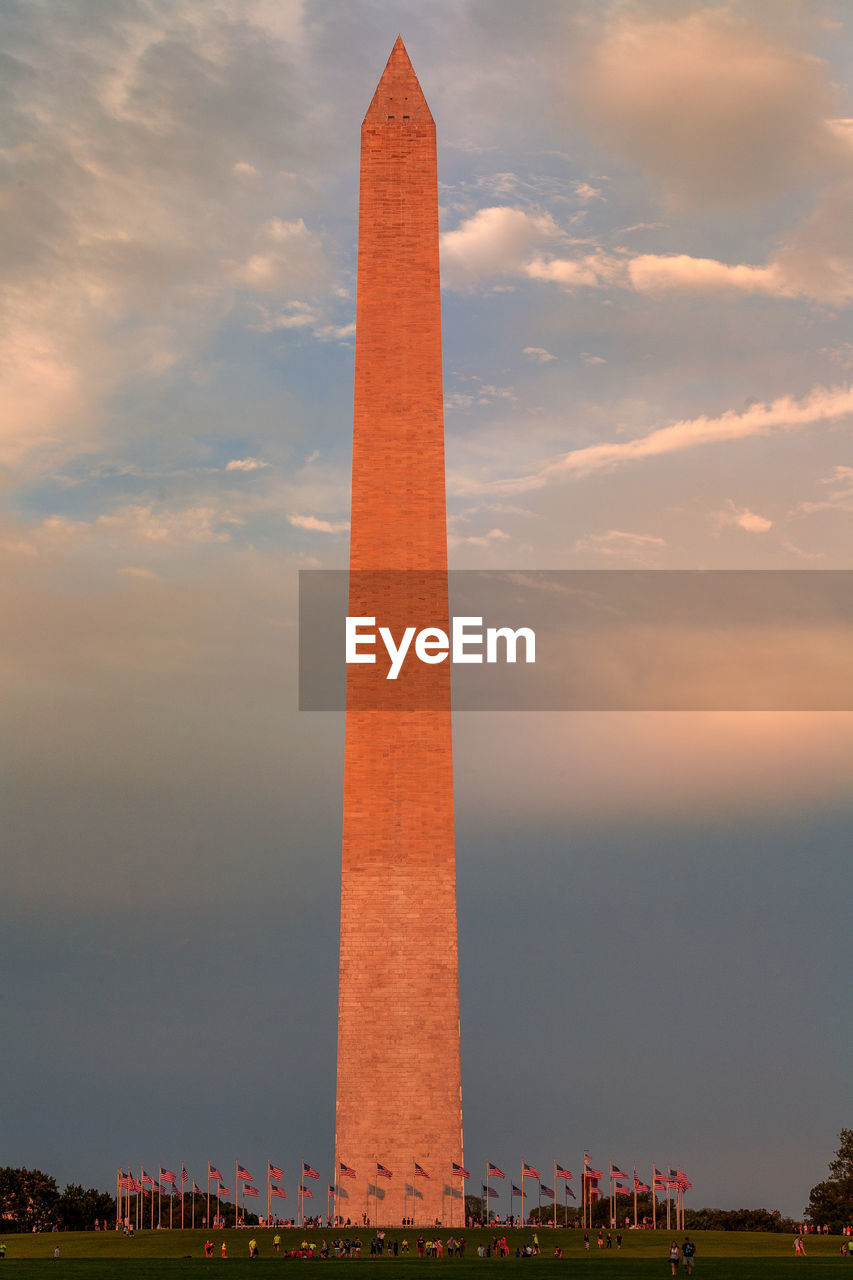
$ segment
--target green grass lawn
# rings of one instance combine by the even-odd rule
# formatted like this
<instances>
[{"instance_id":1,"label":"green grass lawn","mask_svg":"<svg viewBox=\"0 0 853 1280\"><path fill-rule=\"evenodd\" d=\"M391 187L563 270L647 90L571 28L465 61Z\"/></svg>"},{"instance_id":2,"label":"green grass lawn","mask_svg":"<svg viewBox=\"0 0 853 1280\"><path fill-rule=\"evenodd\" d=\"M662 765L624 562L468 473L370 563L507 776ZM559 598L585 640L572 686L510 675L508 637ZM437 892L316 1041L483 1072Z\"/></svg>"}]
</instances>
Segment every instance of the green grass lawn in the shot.
<instances>
[{"instance_id":1,"label":"green grass lawn","mask_svg":"<svg viewBox=\"0 0 853 1280\"><path fill-rule=\"evenodd\" d=\"M310 1265L357 1271L362 1280L413 1280L425 1270L452 1268L457 1280L483 1280L484 1273L509 1272L515 1276L533 1269L539 1280L563 1280L580 1270L623 1280L664 1280L671 1275L667 1253L670 1240L684 1235L662 1231L624 1232L622 1250L597 1250L594 1233L590 1255L584 1254L582 1232L544 1229L539 1232L543 1252L538 1258L514 1258L515 1246L532 1238L531 1230L506 1232L512 1252L509 1259L476 1257L479 1240L490 1241L494 1231L465 1231L467 1258L418 1259L413 1247L419 1231L388 1230L386 1238L408 1239L413 1252L408 1256L371 1258L368 1250L373 1229L359 1230L363 1245L361 1259L298 1260L272 1253L273 1230L230 1230L211 1233L216 1252L210 1261L203 1256L204 1230L144 1232L130 1239L113 1232L5 1236L8 1256L0 1265L0 1279L40 1280L49 1275L55 1280L57 1268L80 1280L110 1280L111 1276L127 1280L179 1280L187 1274L198 1275L203 1268L226 1268L229 1276ZM816 1270L827 1279L843 1272L853 1280L853 1259L840 1256L840 1237L807 1239L807 1258L794 1258L792 1236L756 1233L699 1232L692 1234L698 1248L694 1276L699 1280L782 1280ZM284 1248L296 1247L303 1238L315 1241L355 1232L291 1229L280 1229ZM257 1237L261 1257L255 1261L247 1258L248 1240ZM229 1257L224 1262L218 1254L224 1236ZM563 1248L563 1259L552 1257L556 1243ZM55 1246L61 1249L58 1263L52 1258Z\"/></svg>"}]
</instances>

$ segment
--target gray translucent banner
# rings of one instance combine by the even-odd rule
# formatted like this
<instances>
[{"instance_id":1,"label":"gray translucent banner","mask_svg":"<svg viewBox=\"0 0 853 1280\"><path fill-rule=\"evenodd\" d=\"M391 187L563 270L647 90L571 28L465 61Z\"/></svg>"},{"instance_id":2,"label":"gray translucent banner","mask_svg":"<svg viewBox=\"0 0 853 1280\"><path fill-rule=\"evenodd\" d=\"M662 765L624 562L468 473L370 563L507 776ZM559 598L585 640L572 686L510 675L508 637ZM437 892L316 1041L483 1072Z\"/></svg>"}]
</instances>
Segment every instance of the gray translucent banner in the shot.
<instances>
[{"instance_id":1,"label":"gray translucent banner","mask_svg":"<svg viewBox=\"0 0 853 1280\"><path fill-rule=\"evenodd\" d=\"M448 672L453 710L609 710L816 711L853 709L853 571L771 571L453 571L448 574L410 572L300 571L299 676L300 710L344 710L349 672L349 707L362 710L446 709ZM442 649L433 629L449 634L461 618L482 620L463 625L469 638L459 656L482 654L483 662L423 664L416 654L417 634L427 629L420 651L434 656ZM357 653L376 655L376 663L346 666L346 616L375 617L375 626L361 625ZM524 661L529 645L519 636L514 663L508 662L506 636L498 635L490 646L498 661L487 663L487 631L523 629L535 635L535 662ZM379 630L383 625L397 650L407 625L416 629L395 681L387 679L393 663ZM470 639L482 632L482 645Z\"/></svg>"}]
</instances>

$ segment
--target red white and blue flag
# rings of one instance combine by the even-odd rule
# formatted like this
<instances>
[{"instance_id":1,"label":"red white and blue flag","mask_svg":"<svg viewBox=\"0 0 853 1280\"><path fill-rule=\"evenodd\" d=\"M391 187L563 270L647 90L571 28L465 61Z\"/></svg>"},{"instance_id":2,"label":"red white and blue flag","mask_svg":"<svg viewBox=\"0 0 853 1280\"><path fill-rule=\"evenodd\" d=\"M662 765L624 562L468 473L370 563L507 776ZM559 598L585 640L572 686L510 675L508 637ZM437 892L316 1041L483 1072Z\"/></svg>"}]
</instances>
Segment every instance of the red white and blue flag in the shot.
<instances>
[{"instance_id":1,"label":"red white and blue flag","mask_svg":"<svg viewBox=\"0 0 853 1280\"><path fill-rule=\"evenodd\" d=\"M313 1198L313 1195L311 1191L303 1185L300 1185L299 1191L303 1198Z\"/></svg>"},{"instance_id":2,"label":"red white and blue flag","mask_svg":"<svg viewBox=\"0 0 853 1280\"><path fill-rule=\"evenodd\" d=\"M573 1174L558 1163L556 1165L556 1177L568 1180L573 1179Z\"/></svg>"},{"instance_id":3,"label":"red white and blue flag","mask_svg":"<svg viewBox=\"0 0 853 1280\"><path fill-rule=\"evenodd\" d=\"M466 1179L470 1177L470 1173L463 1167L454 1161L452 1164L452 1172L453 1176L459 1176Z\"/></svg>"},{"instance_id":4,"label":"red white and blue flag","mask_svg":"<svg viewBox=\"0 0 853 1280\"><path fill-rule=\"evenodd\" d=\"M377 1162L376 1167L376 1176L390 1178L393 1176L391 1171L381 1163Z\"/></svg>"},{"instance_id":5,"label":"red white and blue flag","mask_svg":"<svg viewBox=\"0 0 853 1280\"><path fill-rule=\"evenodd\" d=\"M339 1176L346 1177L355 1178L357 1175L355 1170L341 1161L339 1164Z\"/></svg>"},{"instance_id":6,"label":"red white and blue flag","mask_svg":"<svg viewBox=\"0 0 853 1280\"><path fill-rule=\"evenodd\" d=\"M639 1193L647 1193L651 1191L651 1187L640 1179L635 1174L634 1179L634 1190Z\"/></svg>"},{"instance_id":7,"label":"red white and blue flag","mask_svg":"<svg viewBox=\"0 0 853 1280\"><path fill-rule=\"evenodd\" d=\"M526 1199L527 1193L522 1192L521 1188L518 1187L514 1184L512 1184L511 1194L513 1197L518 1196L522 1196Z\"/></svg>"},{"instance_id":8,"label":"red white and blue flag","mask_svg":"<svg viewBox=\"0 0 853 1280\"><path fill-rule=\"evenodd\" d=\"M244 1186L244 1196L259 1196L259 1192L256 1187L250 1186Z\"/></svg>"},{"instance_id":9,"label":"red white and blue flag","mask_svg":"<svg viewBox=\"0 0 853 1280\"><path fill-rule=\"evenodd\" d=\"M251 1175L246 1168L238 1163L236 1167L236 1176L237 1180L249 1181L253 1181L252 1175Z\"/></svg>"},{"instance_id":10,"label":"red white and blue flag","mask_svg":"<svg viewBox=\"0 0 853 1280\"><path fill-rule=\"evenodd\" d=\"M425 1169L416 1162L414 1162L414 1176L420 1177L429 1178L430 1176Z\"/></svg>"},{"instance_id":11,"label":"red white and blue flag","mask_svg":"<svg viewBox=\"0 0 853 1280\"><path fill-rule=\"evenodd\" d=\"M275 1183L271 1183L270 1190L272 1196L277 1196L281 1198L286 1198L286 1193L283 1188Z\"/></svg>"},{"instance_id":12,"label":"red white and blue flag","mask_svg":"<svg viewBox=\"0 0 853 1280\"><path fill-rule=\"evenodd\" d=\"M627 1174L621 1170L618 1166L614 1166L611 1161L610 1168L610 1178L628 1178Z\"/></svg>"},{"instance_id":13,"label":"red white and blue flag","mask_svg":"<svg viewBox=\"0 0 853 1280\"><path fill-rule=\"evenodd\" d=\"M491 1198L498 1198L498 1193L495 1189L490 1186L483 1184L482 1191L484 1196Z\"/></svg>"},{"instance_id":14,"label":"red white and blue flag","mask_svg":"<svg viewBox=\"0 0 853 1280\"><path fill-rule=\"evenodd\" d=\"M161 1181L172 1185L176 1185L177 1178L175 1173L169 1170L164 1170L161 1165L159 1177Z\"/></svg>"},{"instance_id":15,"label":"red white and blue flag","mask_svg":"<svg viewBox=\"0 0 853 1280\"><path fill-rule=\"evenodd\" d=\"M523 1176L539 1179L540 1176L538 1170L524 1161L522 1165Z\"/></svg>"},{"instance_id":16,"label":"red white and blue flag","mask_svg":"<svg viewBox=\"0 0 853 1280\"><path fill-rule=\"evenodd\" d=\"M495 1165L491 1162L487 1162L487 1175L490 1177L498 1177L504 1180L505 1176L504 1173Z\"/></svg>"},{"instance_id":17,"label":"red white and blue flag","mask_svg":"<svg viewBox=\"0 0 853 1280\"><path fill-rule=\"evenodd\" d=\"M222 1176L220 1171L215 1167L208 1163L208 1181L215 1180L222 1182Z\"/></svg>"},{"instance_id":18,"label":"red white and blue flag","mask_svg":"<svg viewBox=\"0 0 853 1280\"><path fill-rule=\"evenodd\" d=\"M220 1181L218 1191L218 1196L221 1197L229 1196L231 1194L230 1190Z\"/></svg>"},{"instance_id":19,"label":"red white and blue flag","mask_svg":"<svg viewBox=\"0 0 853 1280\"><path fill-rule=\"evenodd\" d=\"M554 1198L554 1190L550 1188L544 1184L540 1184L540 1194L548 1198Z\"/></svg>"},{"instance_id":20,"label":"red white and blue flag","mask_svg":"<svg viewBox=\"0 0 853 1280\"><path fill-rule=\"evenodd\" d=\"M281 1179L284 1175L284 1170L274 1165L270 1162L268 1162L268 1177L276 1179Z\"/></svg>"},{"instance_id":21,"label":"red white and blue flag","mask_svg":"<svg viewBox=\"0 0 853 1280\"><path fill-rule=\"evenodd\" d=\"M316 1179L320 1178L318 1172L311 1167L307 1162L303 1161L302 1170L302 1174L303 1178L307 1176Z\"/></svg>"},{"instance_id":22,"label":"red white and blue flag","mask_svg":"<svg viewBox=\"0 0 853 1280\"><path fill-rule=\"evenodd\" d=\"M143 1168L141 1171L141 1182L153 1185L154 1179L149 1175L148 1175Z\"/></svg>"}]
</instances>

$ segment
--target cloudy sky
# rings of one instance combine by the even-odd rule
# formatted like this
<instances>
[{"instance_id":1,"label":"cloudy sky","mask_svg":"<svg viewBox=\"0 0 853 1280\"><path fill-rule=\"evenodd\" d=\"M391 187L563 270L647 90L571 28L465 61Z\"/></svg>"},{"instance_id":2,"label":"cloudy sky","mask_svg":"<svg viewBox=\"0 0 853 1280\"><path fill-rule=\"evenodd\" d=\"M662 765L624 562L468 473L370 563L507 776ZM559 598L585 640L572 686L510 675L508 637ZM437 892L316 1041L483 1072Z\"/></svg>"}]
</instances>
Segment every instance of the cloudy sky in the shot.
<instances>
[{"instance_id":1,"label":"cloudy sky","mask_svg":"<svg viewBox=\"0 0 853 1280\"><path fill-rule=\"evenodd\" d=\"M2 400L0 431L3 1145L0 1160L108 1187L119 1164L244 1163L260 1178L267 1158L286 1166L290 1194L302 1157L331 1175L343 720L296 710L296 581L300 567L344 567L347 558L359 125L398 30L402 33L438 125L450 547L455 568L849 569L853 504L853 20L842 0L624 0L400 0L3 0L0 91ZM694 1181L694 1205L765 1205L798 1214L849 1118L849 919L853 715L701 713L466 714L455 723L466 1164L602 1161L682 1164Z\"/></svg>"}]
</instances>

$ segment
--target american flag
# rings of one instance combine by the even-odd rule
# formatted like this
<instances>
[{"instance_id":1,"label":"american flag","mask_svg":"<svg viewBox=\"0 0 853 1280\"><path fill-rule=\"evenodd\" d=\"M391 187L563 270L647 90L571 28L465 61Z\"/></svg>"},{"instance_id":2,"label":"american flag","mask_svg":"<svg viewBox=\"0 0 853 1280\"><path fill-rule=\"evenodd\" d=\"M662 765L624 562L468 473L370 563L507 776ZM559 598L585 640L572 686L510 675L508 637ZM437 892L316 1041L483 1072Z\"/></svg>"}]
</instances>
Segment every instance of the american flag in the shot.
<instances>
[{"instance_id":1,"label":"american flag","mask_svg":"<svg viewBox=\"0 0 853 1280\"><path fill-rule=\"evenodd\" d=\"M141 1182L153 1185L153 1178L149 1175L142 1168L141 1173Z\"/></svg>"},{"instance_id":2,"label":"american flag","mask_svg":"<svg viewBox=\"0 0 853 1280\"><path fill-rule=\"evenodd\" d=\"M540 1185L540 1194L546 1197L550 1198L554 1198L554 1190L548 1187L544 1183Z\"/></svg>"},{"instance_id":3,"label":"american flag","mask_svg":"<svg viewBox=\"0 0 853 1280\"><path fill-rule=\"evenodd\" d=\"M614 1189L617 1195L627 1195L631 1194L630 1187L626 1184L617 1182Z\"/></svg>"},{"instance_id":4,"label":"american flag","mask_svg":"<svg viewBox=\"0 0 853 1280\"><path fill-rule=\"evenodd\" d=\"M271 1196L277 1196L282 1198L286 1198L286 1193L283 1188L273 1182L270 1187Z\"/></svg>"},{"instance_id":5,"label":"american flag","mask_svg":"<svg viewBox=\"0 0 853 1280\"><path fill-rule=\"evenodd\" d=\"M311 1167L307 1162L303 1161L302 1168L302 1174L303 1178L307 1176L316 1179L320 1178L318 1172Z\"/></svg>"},{"instance_id":6,"label":"american flag","mask_svg":"<svg viewBox=\"0 0 853 1280\"><path fill-rule=\"evenodd\" d=\"M556 1177L569 1180L573 1178L573 1174L558 1163L556 1165Z\"/></svg>"},{"instance_id":7,"label":"american flag","mask_svg":"<svg viewBox=\"0 0 853 1280\"><path fill-rule=\"evenodd\" d=\"M498 1177L502 1179L505 1178L504 1173L495 1165L491 1162L488 1162L487 1167L487 1172L489 1177Z\"/></svg>"},{"instance_id":8,"label":"american flag","mask_svg":"<svg viewBox=\"0 0 853 1280\"><path fill-rule=\"evenodd\" d=\"M521 1189L514 1184L512 1184L511 1193L512 1197L519 1196L524 1196L525 1199L527 1193L523 1193Z\"/></svg>"},{"instance_id":9,"label":"american flag","mask_svg":"<svg viewBox=\"0 0 853 1280\"><path fill-rule=\"evenodd\" d=\"M220 1181L217 1194L221 1197L228 1196L231 1194L230 1190Z\"/></svg>"},{"instance_id":10,"label":"american flag","mask_svg":"<svg viewBox=\"0 0 853 1280\"><path fill-rule=\"evenodd\" d=\"M268 1162L268 1175L270 1178L281 1179L284 1175L284 1170L274 1165L270 1162Z\"/></svg>"},{"instance_id":11,"label":"american flag","mask_svg":"<svg viewBox=\"0 0 853 1280\"><path fill-rule=\"evenodd\" d=\"M614 1166L611 1161L610 1170L610 1178L626 1178L629 1176L617 1166Z\"/></svg>"},{"instance_id":12,"label":"american flag","mask_svg":"<svg viewBox=\"0 0 853 1280\"><path fill-rule=\"evenodd\" d=\"M181 1179L183 1183L189 1181L189 1176L184 1165L182 1163L181 1170Z\"/></svg>"},{"instance_id":13,"label":"american flag","mask_svg":"<svg viewBox=\"0 0 853 1280\"><path fill-rule=\"evenodd\" d=\"M523 1171L523 1176L539 1179L540 1175L537 1169L523 1161L522 1167Z\"/></svg>"},{"instance_id":14,"label":"american flag","mask_svg":"<svg viewBox=\"0 0 853 1280\"><path fill-rule=\"evenodd\" d=\"M566 1187L565 1189L568 1195L576 1199L576 1195L572 1188Z\"/></svg>"},{"instance_id":15,"label":"american flag","mask_svg":"<svg viewBox=\"0 0 853 1280\"><path fill-rule=\"evenodd\" d=\"M646 1193L651 1191L651 1187L640 1179L635 1174L634 1179L634 1190L639 1193Z\"/></svg>"},{"instance_id":16,"label":"american flag","mask_svg":"<svg viewBox=\"0 0 853 1280\"><path fill-rule=\"evenodd\" d=\"M303 1198L313 1198L313 1194L308 1188L303 1185L300 1185L299 1191Z\"/></svg>"},{"instance_id":17,"label":"american flag","mask_svg":"<svg viewBox=\"0 0 853 1280\"><path fill-rule=\"evenodd\" d=\"M339 1162L339 1176L355 1178L357 1175L355 1170L343 1162Z\"/></svg>"},{"instance_id":18,"label":"american flag","mask_svg":"<svg viewBox=\"0 0 853 1280\"><path fill-rule=\"evenodd\" d=\"M414 1162L414 1176L429 1178L430 1176L423 1167L416 1162Z\"/></svg>"},{"instance_id":19,"label":"american flag","mask_svg":"<svg viewBox=\"0 0 853 1280\"><path fill-rule=\"evenodd\" d=\"M328 1184L328 1196L334 1198L336 1194L336 1187L332 1184Z\"/></svg>"},{"instance_id":20,"label":"american flag","mask_svg":"<svg viewBox=\"0 0 853 1280\"><path fill-rule=\"evenodd\" d=\"M484 1184L482 1188L483 1195L492 1198L498 1198L498 1192L493 1188Z\"/></svg>"},{"instance_id":21,"label":"american flag","mask_svg":"<svg viewBox=\"0 0 853 1280\"><path fill-rule=\"evenodd\" d=\"M597 1181L603 1177L603 1172L587 1166L584 1171L584 1175L588 1180Z\"/></svg>"},{"instance_id":22,"label":"american flag","mask_svg":"<svg viewBox=\"0 0 853 1280\"><path fill-rule=\"evenodd\" d=\"M199 1195L203 1194L202 1190L196 1184L193 1178L192 1185L192 1190L194 1195Z\"/></svg>"},{"instance_id":23,"label":"american flag","mask_svg":"<svg viewBox=\"0 0 853 1280\"><path fill-rule=\"evenodd\" d=\"M160 1167L160 1181L174 1185L176 1185L177 1178L175 1173Z\"/></svg>"},{"instance_id":24,"label":"american flag","mask_svg":"<svg viewBox=\"0 0 853 1280\"><path fill-rule=\"evenodd\" d=\"M391 1171L381 1163L377 1162L376 1167L376 1176L391 1178L393 1176Z\"/></svg>"},{"instance_id":25,"label":"american flag","mask_svg":"<svg viewBox=\"0 0 853 1280\"><path fill-rule=\"evenodd\" d=\"M222 1182L222 1176L219 1170L208 1162L208 1181L215 1180Z\"/></svg>"},{"instance_id":26,"label":"american flag","mask_svg":"<svg viewBox=\"0 0 853 1280\"><path fill-rule=\"evenodd\" d=\"M252 1175L251 1175L246 1168L238 1163L236 1167L236 1176L237 1180L249 1181L253 1181Z\"/></svg>"},{"instance_id":27,"label":"american flag","mask_svg":"<svg viewBox=\"0 0 853 1280\"><path fill-rule=\"evenodd\" d=\"M259 1195L259 1191L255 1187L251 1186L244 1186L244 1196L253 1196L257 1197Z\"/></svg>"},{"instance_id":28,"label":"american flag","mask_svg":"<svg viewBox=\"0 0 853 1280\"><path fill-rule=\"evenodd\" d=\"M452 1162L452 1174L455 1176L459 1176L466 1179L470 1177L469 1172L462 1166L455 1162Z\"/></svg>"}]
</instances>

